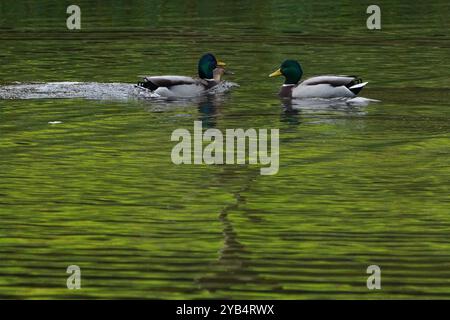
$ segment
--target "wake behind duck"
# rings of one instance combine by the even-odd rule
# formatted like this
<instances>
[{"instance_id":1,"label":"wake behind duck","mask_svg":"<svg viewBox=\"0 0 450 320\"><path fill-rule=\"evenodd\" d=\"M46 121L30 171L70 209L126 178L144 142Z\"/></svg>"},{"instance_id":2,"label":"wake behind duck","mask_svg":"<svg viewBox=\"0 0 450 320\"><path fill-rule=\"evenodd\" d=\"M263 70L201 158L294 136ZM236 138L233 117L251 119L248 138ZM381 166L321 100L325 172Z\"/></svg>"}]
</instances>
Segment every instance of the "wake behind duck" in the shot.
<instances>
[{"instance_id":1,"label":"wake behind duck","mask_svg":"<svg viewBox=\"0 0 450 320\"><path fill-rule=\"evenodd\" d=\"M167 100L184 99L195 98L195 96L189 97L163 97L151 91L129 83L108 83L86 82L53 82L49 83L17 83L9 85L0 86L0 99L16 99L20 100L27 99L78 99L101 100L134 100L138 99ZM223 81L213 88L202 92L196 96L222 94L229 92L233 87L239 87L234 82Z\"/></svg>"},{"instance_id":2,"label":"wake behind duck","mask_svg":"<svg viewBox=\"0 0 450 320\"><path fill-rule=\"evenodd\" d=\"M221 94L225 93L238 86L236 83L222 80L222 75L231 73L225 69L225 63L218 61L210 52L202 56L198 63L198 78L172 75L166 76L149 76L143 77L143 81L136 85L127 83L65 82L39 83L17 84L4 86L0 86L0 99L42 99L75 98L106 100L153 99L174 100L196 98L202 96Z\"/></svg>"}]
</instances>

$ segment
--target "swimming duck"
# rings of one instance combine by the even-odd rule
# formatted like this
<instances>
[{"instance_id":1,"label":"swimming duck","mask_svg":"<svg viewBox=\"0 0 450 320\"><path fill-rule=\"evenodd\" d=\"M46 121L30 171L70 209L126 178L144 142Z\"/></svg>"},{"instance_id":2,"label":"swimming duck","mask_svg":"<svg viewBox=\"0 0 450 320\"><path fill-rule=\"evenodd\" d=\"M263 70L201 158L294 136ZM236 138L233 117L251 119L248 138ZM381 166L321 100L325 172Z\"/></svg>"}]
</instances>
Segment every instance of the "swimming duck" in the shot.
<instances>
[{"instance_id":1,"label":"swimming duck","mask_svg":"<svg viewBox=\"0 0 450 320\"><path fill-rule=\"evenodd\" d=\"M217 60L213 54L207 53L201 57L198 63L198 78L194 78L186 76L176 76L172 75L164 76L152 76L144 77L142 82L136 84L140 87L148 89L159 96L164 97L192 97L201 95L216 86L221 82L221 77L226 74L225 63Z\"/></svg>"},{"instance_id":2,"label":"swimming duck","mask_svg":"<svg viewBox=\"0 0 450 320\"><path fill-rule=\"evenodd\" d=\"M282 74L285 78L285 81L279 93L280 97L293 98L333 98L346 97L351 98L356 96L368 82L362 82L362 79L356 76L325 75L312 77L300 82L300 80L303 74L303 70L298 62L294 60L285 60L281 65L279 69L269 75L269 77L281 76Z\"/></svg>"}]
</instances>

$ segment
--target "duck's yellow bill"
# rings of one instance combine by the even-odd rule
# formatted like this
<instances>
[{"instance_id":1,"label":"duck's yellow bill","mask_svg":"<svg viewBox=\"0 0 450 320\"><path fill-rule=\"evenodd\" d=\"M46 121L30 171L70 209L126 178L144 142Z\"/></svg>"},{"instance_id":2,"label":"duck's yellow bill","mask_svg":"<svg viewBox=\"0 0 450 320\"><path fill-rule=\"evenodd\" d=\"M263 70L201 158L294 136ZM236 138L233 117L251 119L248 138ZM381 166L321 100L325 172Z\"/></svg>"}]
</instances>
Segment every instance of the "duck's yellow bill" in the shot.
<instances>
[{"instance_id":1,"label":"duck's yellow bill","mask_svg":"<svg viewBox=\"0 0 450 320\"><path fill-rule=\"evenodd\" d=\"M217 61L217 66L223 67L227 66L225 65L227 64L221 61Z\"/></svg>"},{"instance_id":2,"label":"duck's yellow bill","mask_svg":"<svg viewBox=\"0 0 450 320\"><path fill-rule=\"evenodd\" d=\"M281 76L282 74L281 69L279 69L275 71L268 76L270 77Z\"/></svg>"}]
</instances>

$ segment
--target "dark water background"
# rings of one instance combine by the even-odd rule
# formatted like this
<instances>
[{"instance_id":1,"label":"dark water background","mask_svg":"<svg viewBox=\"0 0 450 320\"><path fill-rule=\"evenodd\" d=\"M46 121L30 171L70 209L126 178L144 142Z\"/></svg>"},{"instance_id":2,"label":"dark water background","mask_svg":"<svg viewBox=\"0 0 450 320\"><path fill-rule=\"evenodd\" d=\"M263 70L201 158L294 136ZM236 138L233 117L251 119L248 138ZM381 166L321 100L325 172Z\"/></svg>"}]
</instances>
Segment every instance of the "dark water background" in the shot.
<instances>
[{"instance_id":1,"label":"dark water background","mask_svg":"<svg viewBox=\"0 0 450 320\"><path fill-rule=\"evenodd\" d=\"M382 11L382 30L370 31L366 27L368 1L201 1L75 1L82 9L82 31L66 30L66 1L0 1L0 84L64 81L135 83L142 74L195 74L198 57L205 52L213 52L236 73L228 79L242 86L222 98L159 105L142 99L103 100L63 99L0 100L0 298L328 298L448 298L450 294L450 203L449 191L450 67L449 1L443 0L421 2L401 1L377 1ZM192 127L194 120L202 120L205 127L228 128L280 128L280 172L274 176L260 176L258 166L173 165L170 158L172 130ZM382 101L365 107L301 107L288 113L276 95L281 80L266 77L287 57L301 60L306 76L331 73L360 75L369 83L362 96ZM366 287L366 266L378 264L382 271L382 291L369 291ZM66 289L66 267L73 264L82 267L82 290Z\"/></svg>"}]
</instances>

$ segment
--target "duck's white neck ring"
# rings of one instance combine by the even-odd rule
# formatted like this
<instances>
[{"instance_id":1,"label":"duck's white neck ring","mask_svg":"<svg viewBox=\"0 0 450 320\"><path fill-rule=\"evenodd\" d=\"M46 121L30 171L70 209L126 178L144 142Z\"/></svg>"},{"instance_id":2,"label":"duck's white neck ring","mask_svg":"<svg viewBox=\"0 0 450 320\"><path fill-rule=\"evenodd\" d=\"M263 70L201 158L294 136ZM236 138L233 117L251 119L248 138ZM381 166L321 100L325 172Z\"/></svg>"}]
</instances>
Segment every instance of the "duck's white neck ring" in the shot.
<instances>
[{"instance_id":1,"label":"duck's white neck ring","mask_svg":"<svg viewBox=\"0 0 450 320\"><path fill-rule=\"evenodd\" d=\"M286 87L290 86L294 86L297 84L284 84L281 86Z\"/></svg>"}]
</instances>

